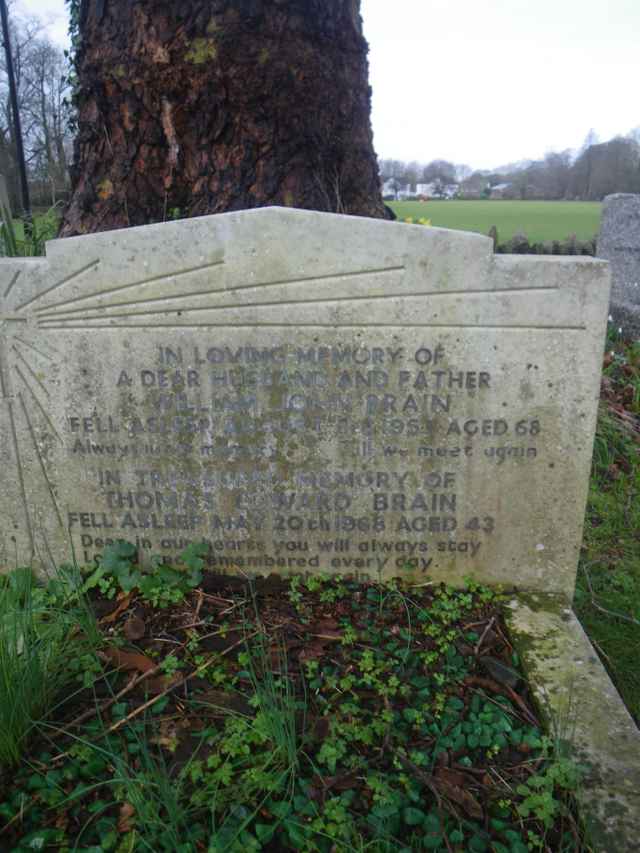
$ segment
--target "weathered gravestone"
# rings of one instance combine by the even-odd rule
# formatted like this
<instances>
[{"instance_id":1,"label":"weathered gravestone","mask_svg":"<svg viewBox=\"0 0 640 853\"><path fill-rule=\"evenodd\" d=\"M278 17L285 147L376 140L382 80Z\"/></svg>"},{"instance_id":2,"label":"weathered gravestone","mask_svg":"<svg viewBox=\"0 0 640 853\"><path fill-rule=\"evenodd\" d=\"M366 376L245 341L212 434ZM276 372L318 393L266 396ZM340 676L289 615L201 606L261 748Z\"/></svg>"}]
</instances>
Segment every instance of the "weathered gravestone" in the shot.
<instances>
[{"instance_id":1,"label":"weathered gravestone","mask_svg":"<svg viewBox=\"0 0 640 853\"><path fill-rule=\"evenodd\" d=\"M640 194L614 194L604 198L600 232L597 243L597 256L609 261L612 279L611 302L611 314L616 325L621 326L626 334L640 337Z\"/></svg>"},{"instance_id":2,"label":"weathered gravestone","mask_svg":"<svg viewBox=\"0 0 640 853\"><path fill-rule=\"evenodd\" d=\"M211 542L210 568L232 572L334 572L388 576L405 573L458 582L466 576L571 595L582 528L599 388L599 373L608 303L607 265L590 259L493 256L490 239L473 234L283 209L263 209L50 242L46 260L2 260L1 360L2 564L58 562L73 553L85 564L117 537L137 542L142 555L173 557L191 540Z\"/></svg>"},{"instance_id":3,"label":"weathered gravestone","mask_svg":"<svg viewBox=\"0 0 640 853\"><path fill-rule=\"evenodd\" d=\"M607 264L593 259L492 255L492 241L479 235L292 210L262 209L51 242L45 259L0 261L0 511L0 566L33 563L46 567L74 556L85 564L117 537L138 542L141 557L174 557L190 540L208 541L210 568L234 573L323 571L461 582L465 575L530 591L512 602L513 640L534 678L534 689L562 720L569 714L579 757L593 768L580 793L601 851L634 850L640 833L640 737L566 601L574 589L599 391L599 376L609 297Z\"/></svg>"}]
</instances>

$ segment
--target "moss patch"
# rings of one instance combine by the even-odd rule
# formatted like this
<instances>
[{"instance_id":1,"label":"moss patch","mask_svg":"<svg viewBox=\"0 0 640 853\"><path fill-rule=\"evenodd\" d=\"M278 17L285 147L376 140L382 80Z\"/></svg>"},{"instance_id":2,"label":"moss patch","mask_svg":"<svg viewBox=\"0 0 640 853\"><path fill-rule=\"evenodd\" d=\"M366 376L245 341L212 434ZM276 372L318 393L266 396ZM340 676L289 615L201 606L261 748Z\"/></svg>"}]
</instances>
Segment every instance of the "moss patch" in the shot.
<instances>
[{"instance_id":1,"label":"moss patch","mask_svg":"<svg viewBox=\"0 0 640 853\"><path fill-rule=\"evenodd\" d=\"M200 37L193 40L190 45L188 50L185 55L185 60L194 64L199 65L216 59L217 55L217 48L214 39Z\"/></svg>"}]
</instances>

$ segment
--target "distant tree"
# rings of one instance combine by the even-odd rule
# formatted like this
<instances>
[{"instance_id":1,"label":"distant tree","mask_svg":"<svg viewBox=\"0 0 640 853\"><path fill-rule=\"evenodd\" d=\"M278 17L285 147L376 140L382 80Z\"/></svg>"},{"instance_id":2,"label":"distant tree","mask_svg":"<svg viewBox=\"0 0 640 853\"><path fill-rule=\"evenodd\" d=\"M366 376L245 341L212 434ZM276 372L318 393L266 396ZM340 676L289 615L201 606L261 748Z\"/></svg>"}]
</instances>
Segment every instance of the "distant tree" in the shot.
<instances>
[{"instance_id":1,"label":"distant tree","mask_svg":"<svg viewBox=\"0 0 640 853\"><path fill-rule=\"evenodd\" d=\"M412 161L407 164L404 175L406 183L412 186L416 185L420 178L422 167L420 163L416 161Z\"/></svg>"},{"instance_id":2,"label":"distant tree","mask_svg":"<svg viewBox=\"0 0 640 853\"><path fill-rule=\"evenodd\" d=\"M539 170L539 184L546 198L553 199L563 199L568 196L571 176L572 160L571 153L568 149L562 152L548 152Z\"/></svg>"},{"instance_id":3,"label":"distant tree","mask_svg":"<svg viewBox=\"0 0 640 853\"><path fill-rule=\"evenodd\" d=\"M392 177L391 166L392 161L387 158L379 158L378 163L378 168L380 177L382 181L388 180Z\"/></svg>"},{"instance_id":4,"label":"distant tree","mask_svg":"<svg viewBox=\"0 0 640 853\"><path fill-rule=\"evenodd\" d=\"M640 145L632 138L619 136L605 143L590 145L582 150L572 168L570 181L571 191L574 196L592 200L600 200L606 195L617 192L640 192Z\"/></svg>"},{"instance_id":5,"label":"distant tree","mask_svg":"<svg viewBox=\"0 0 640 853\"><path fill-rule=\"evenodd\" d=\"M32 18L19 17L14 12L11 19L11 37L27 165L30 181L41 181L50 187L49 198L54 201L67 182L67 152L71 142L69 126L68 81L69 70L63 53L45 36L41 23ZM6 70L3 55L0 61L0 171L8 178L11 197L17 198L15 137L12 112L10 108Z\"/></svg>"},{"instance_id":6,"label":"distant tree","mask_svg":"<svg viewBox=\"0 0 640 853\"><path fill-rule=\"evenodd\" d=\"M385 215L372 139L366 44L358 0L139 0L83 0L79 5L79 47L76 55L78 124L73 171L73 194L62 225L63 236L164 220L175 209L189 216L270 205L280 205L377 217Z\"/></svg>"},{"instance_id":7,"label":"distant tree","mask_svg":"<svg viewBox=\"0 0 640 853\"><path fill-rule=\"evenodd\" d=\"M456 168L453 163L443 160L434 160L424 167L422 174L422 178L424 183L438 182L442 185L452 184L456 182Z\"/></svg>"},{"instance_id":8,"label":"distant tree","mask_svg":"<svg viewBox=\"0 0 640 853\"><path fill-rule=\"evenodd\" d=\"M462 196L475 197L480 197L483 192L485 192L489 182L488 179L488 173L483 171L475 171L462 181L460 189Z\"/></svg>"},{"instance_id":9,"label":"distant tree","mask_svg":"<svg viewBox=\"0 0 640 853\"><path fill-rule=\"evenodd\" d=\"M616 137L606 143L591 147L592 166L590 194L589 198L600 199L609 194L617 192L637 192L640 187L638 182L640 158L640 146L634 141L628 138Z\"/></svg>"},{"instance_id":10,"label":"distant tree","mask_svg":"<svg viewBox=\"0 0 640 853\"><path fill-rule=\"evenodd\" d=\"M55 202L56 192L66 186L68 177L68 148L70 144L69 119L70 111L69 103L68 68L62 52L47 40L38 40L32 45L28 70L32 92L32 96L26 108L27 115L31 117L32 130L31 143L33 176L50 185L51 199Z\"/></svg>"},{"instance_id":11,"label":"distant tree","mask_svg":"<svg viewBox=\"0 0 640 853\"><path fill-rule=\"evenodd\" d=\"M404 161L395 159L390 161L392 170L389 176L396 179L397 181L406 183L406 179L407 165Z\"/></svg>"},{"instance_id":12,"label":"distant tree","mask_svg":"<svg viewBox=\"0 0 640 853\"><path fill-rule=\"evenodd\" d=\"M512 183L514 195L520 199L524 200L530 197L533 184L533 169L532 164L526 167L521 169L514 174L511 183Z\"/></svg>"},{"instance_id":13,"label":"distant tree","mask_svg":"<svg viewBox=\"0 0 640 853\"><path fill-rule=\"evenodd\" d=\"M577 159L574 174L573 186L577 190L576 195L586 199L591 198L593 169L594 161L594 149L598 142L598 138L593 128L591 128L588 133L584 141Z\"/></svg>"},{"instance_id":14,"label":"distant tree","mask_svg":"<svg viewBox=\"0 0 640 853\"><path fill-rule=\"evenodd\" d=\"M461 197L490 196L487 186L494 187L501 184L509 184L500 193L501 197L524 199L536 198L555 199L576 198L599 199L612 192L640 192L640 126L629 132L626 136L619 136L600 144L595 133L592 129L575 159L571 150L549 151L542 160L523 160L492 172L484 170L471 171L470 167L438 159L418 168L420 182L433 184L433 195L440 195L447 184L459 183ZM412 181L418 164L384 159L381 163L381 170L398 176L399 183L404 185Z\"/></svg>"}]
</instances>

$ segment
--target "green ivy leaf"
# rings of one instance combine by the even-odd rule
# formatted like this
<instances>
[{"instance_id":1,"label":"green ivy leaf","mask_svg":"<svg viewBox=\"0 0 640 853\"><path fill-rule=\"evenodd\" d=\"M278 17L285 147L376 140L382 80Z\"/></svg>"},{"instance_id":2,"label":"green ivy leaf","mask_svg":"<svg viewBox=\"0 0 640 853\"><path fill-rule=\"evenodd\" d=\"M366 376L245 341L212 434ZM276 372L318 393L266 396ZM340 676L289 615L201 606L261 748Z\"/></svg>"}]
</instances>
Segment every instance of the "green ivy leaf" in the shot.
<instances>
[{"instance_id":1,"label":"green ivy leaf","mask_svg":"<svg viewBox=\"0 0 640 853\"><path fill-rule=\"evenodd\" d=\"M277 826L277 824L270 825L266 824L256 824L254 828L257 837L259 841L265 843L269 842L272 838Z\"/></svg>"},{"instance_id":2,"label":"green ivy leaf","mask_svg":"<svg viewBox=\"0 0 640 853\"><path fill-rule=\"evenodd\" d=\"M403 811L403 818L406 824L410 826L417 826L422 824L426 817L424 812L414 807L406 807Z\"/></svg>"},{"instance_id":3,"label":"green ivy leaf","mask_svg":"<svg viewBox=\"0 0 640 853\"><path fill-rule=\"evenodd\" d=\"M469 840L468 845L468 850L472 853L486 853L488 847L486 839L480 835L476 834Z\"/></svg>"}]
</instances>

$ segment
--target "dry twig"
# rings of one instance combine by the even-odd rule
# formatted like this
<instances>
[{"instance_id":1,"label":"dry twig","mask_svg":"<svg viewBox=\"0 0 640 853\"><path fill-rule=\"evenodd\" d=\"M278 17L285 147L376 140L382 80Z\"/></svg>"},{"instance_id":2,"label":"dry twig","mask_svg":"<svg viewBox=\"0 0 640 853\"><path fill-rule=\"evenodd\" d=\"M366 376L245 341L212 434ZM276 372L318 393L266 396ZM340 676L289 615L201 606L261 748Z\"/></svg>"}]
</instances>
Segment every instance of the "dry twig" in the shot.
<instances>
[{"instance_id":1,"label":"dry twig","mask_svg":"<svg viewBox=\"0 0 640 853\"><path fill-rule=\"evenodd\" d=\"M257 630L251 634L242 638L234 644L223 651L209 655L205 661L189 674L179 681L171 685L151 699L136 708L125 717L112 725L97 737L103 738L121 728L129 722L151 707L167 695L177 689L185 685L190 680L204 672L211 662L217 655L224 656L260 632L261 631ZM50 763L55 763L67 757L70 752L65 752L54 757ZM149 671L148 675L153 672Z\"/></svg>"},{"instance_id":2,"label":"dry twig","mask_svg":"<svg viewBox=\"0 0 640 853\"><path fill-rule=\"evenodd\" d=\"M486 625L475 647L474 651L474 655L477 657L483 642L486 636L491 629L495 623L495 616L493 616Z\"/></svg>"}]
</instances>

